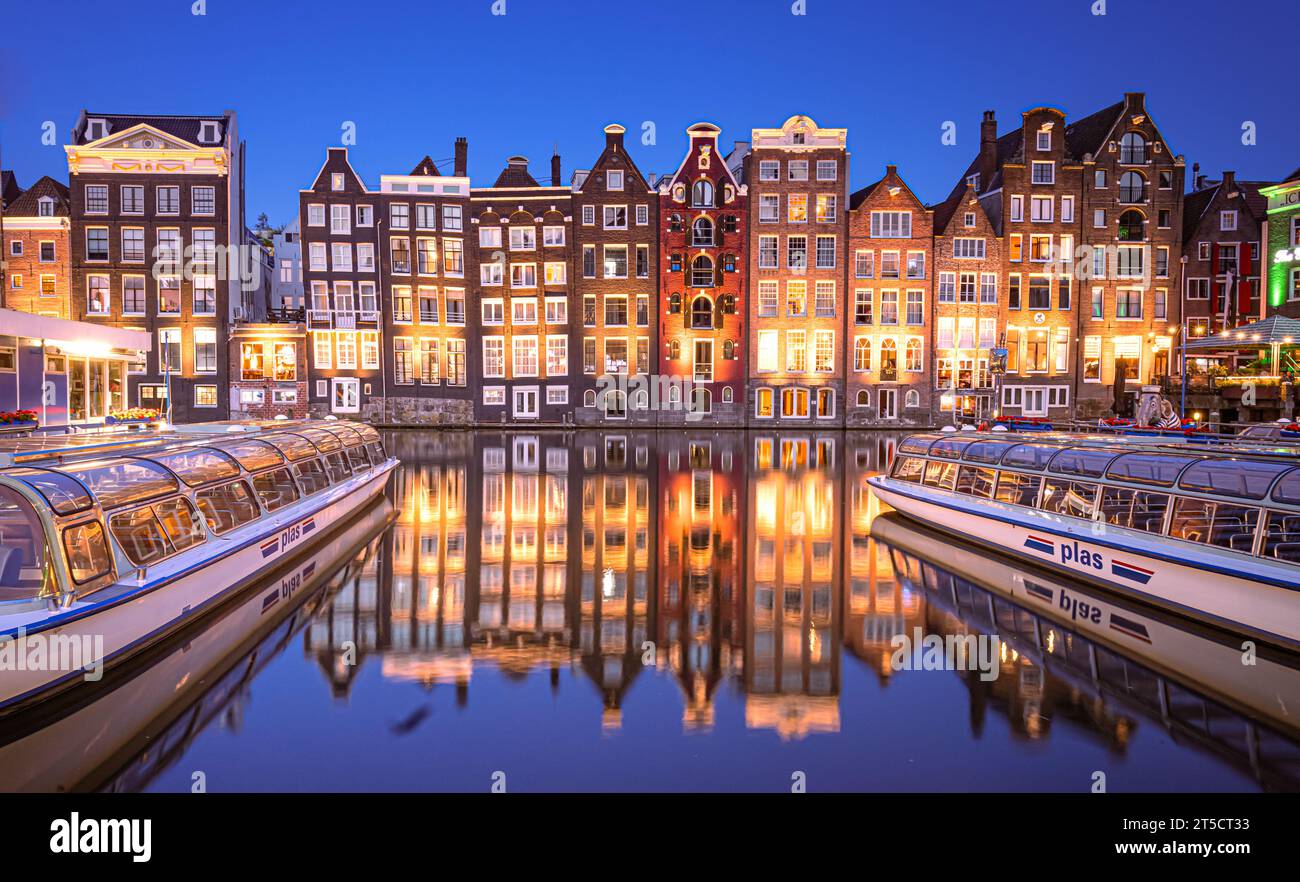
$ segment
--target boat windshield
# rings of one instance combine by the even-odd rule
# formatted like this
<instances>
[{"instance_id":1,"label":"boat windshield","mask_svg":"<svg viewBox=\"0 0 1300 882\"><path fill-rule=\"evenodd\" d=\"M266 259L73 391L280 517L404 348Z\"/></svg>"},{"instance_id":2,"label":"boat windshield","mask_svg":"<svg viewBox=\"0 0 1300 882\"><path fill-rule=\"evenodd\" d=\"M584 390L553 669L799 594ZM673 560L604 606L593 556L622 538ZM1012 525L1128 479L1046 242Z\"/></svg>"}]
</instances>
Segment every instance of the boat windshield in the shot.
<instances>
[{"instance_id":1,"label":"boat windshield","mask_svg":"<svg viewBox=\"0 0 1300 882\"><path fill-rule=\"evenodd\" d=\"M237 477L240 473L237 465L227 456L214 450L203 448L196 448L172 453L149 456L148 460L162 465L177 475L187 486L194 487L201 486L221 479Z\"/></svg>"},{"instance_id":2,"label":"boat windshield","mask_svg":"<svg viewBox=\"0 0 1300 882\"><path fill-rule=\"evenodd\" d=\"M39 597L46 582L46 571L50 555L40 518L29 502L13 489L0 487L0 603Z\"/></svg>"},{"instance_id":3,"label":"boat windshield","mask_svg":"<svg viewBox=\"0 0 1300 882\"><path fill-rule=\"evenodd\" d=\"M1264 499L1276 476L1291 469L1289 464L1248 460L1212 459L1198 462L1190 466L1183 474L1179 483L1180 488L1196 491L1250 499Z\"/></svg>"},{"instance_id":4,"label":"boat windshield","mask_svg":"<svg viewBox=\"0 0 1300 882\"><path fill-rule=\"evenodd\" d=\"M176 479L160 466L147 461L125 459L80 465L76 468L65 468L65 472L80 481L93 495L104 509L145 501L167 494L173 493L179 488Z\"/></svg>"},{"instance_id":5,"label":"boat windshield","mask_svg":"<svg viewBox=\"0 0 1300 882\"><path fill-rule=\"evenodd\" d=\"M299 435L286 433L272 435L259 439L276 447L291 463L315 457L317 453L315 446L305 438Z\"/></svg>"},{"instance_id":6,"label":"boat windshield","mask_svg":"<svg viewBox=\"0 0 1300 882\"><path fill-rule=\"evenodd\" d=\"M38 491L57 515L73 514L91 508L95 502L83 485L69 476L53 472L31 468L6 470L5 475L18 480Z\"/></svg>"},{"instance_id":7,"label":"boat windshield","mask_svg":"<svg viewBox=\"0 0 1300 882\"><path fill-rule=\"evenodd\" d=\"M284 456L273 446L262 440L249 440L221 444L212 446L237 460L244 468L251 472L284 464Z\"/></svg>"}]
</instances>

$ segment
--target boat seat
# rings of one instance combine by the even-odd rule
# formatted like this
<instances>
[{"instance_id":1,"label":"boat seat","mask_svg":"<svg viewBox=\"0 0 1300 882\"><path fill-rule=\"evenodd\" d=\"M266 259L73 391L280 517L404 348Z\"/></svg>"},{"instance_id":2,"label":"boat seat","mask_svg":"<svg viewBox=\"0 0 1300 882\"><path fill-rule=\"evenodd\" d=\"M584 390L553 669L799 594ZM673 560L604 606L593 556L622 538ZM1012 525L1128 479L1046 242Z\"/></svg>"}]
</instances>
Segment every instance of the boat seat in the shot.
<instances>
[{"instance_id":1,"label":"boat seat","mask_svg":"<svg viewBox=\"0 0 1300 882\"><path fill-rule=\"evenodd\" d=\"M1300 563L1300 541L1288 541L1286 542L1280 542L1273 546L1272 551L1272 556L1276 559L1296 563Z\"/></svg>"},{"instance_id":2,"label":"boat seat","mask_svg":"<svg viewBox=\"0 0 1300 882\"><path fill-rule=\"evenodd\" d=\"M1248 552L1253 551L1254 541L1254 534L1242 532L1229 537L1228 541L1228 545L1232 550Z\"/></svg>"},{"instance_id":3,"label":"boat seat","mask_svg":"<svg viewBox=\"0 0 1300 882\"><path fill-rule=\"evenodd\" d=\"M0 547L0 587L17 587L20 582L24 556L21 548L13 546Z\"/></svg>"}]
</instances>

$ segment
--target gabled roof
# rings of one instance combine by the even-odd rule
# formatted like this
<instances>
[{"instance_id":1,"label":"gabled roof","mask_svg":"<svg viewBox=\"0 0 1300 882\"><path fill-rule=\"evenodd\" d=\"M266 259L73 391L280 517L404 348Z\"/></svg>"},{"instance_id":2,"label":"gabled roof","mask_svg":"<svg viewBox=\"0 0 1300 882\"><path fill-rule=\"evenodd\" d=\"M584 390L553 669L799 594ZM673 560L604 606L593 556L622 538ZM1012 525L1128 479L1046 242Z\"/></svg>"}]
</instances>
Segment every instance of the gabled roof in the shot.
<instances>
[{"instance_id":1,"label":"gabled roof","mask_svg":"<svg viewBox=\"0 0 1300 882\"><path fill-rule=\"evenodd\" d=\"M1201 222L1223 189L1223 181L1215 181L1200 189L1184 196L1183 233L1183 241L1188 242L1195 234ZM1235 181L1236 187L1241 196L1242 203L1257 222L1265 221L1267 210L1267 198L1260 193L1261 189L1274 185L1270 182L1248 181Z\"/></svg>"},{"instance_id":2,"label":"gabled roof","mask_svg":"<svg viewBox=\"0 0 1300 882\"><path fill-rule=\"evenodd\" d=\"M615 153L615 143L622 145L623 149L616 152L624 158L626 166L623 170L642 185L646 190L650 190L650 185L626 150L623 140L624 127L616 124L605 127L606 139L606 144L598 158L590 169L574 171L575 176L581 174L583 179L574 188L575 192L580 192L587 181L592 180L594 173L604 168L608 163L609 157Z\"/></svg>"},{"instance_id":3,"label":"gabled roof","mask_svg":"<svg viewBox=\"0 0 1300 882\"><path fill-rule=\"evenodd\" d=\"M48 176L43 176L9 204L5 209L6 215L13 217L35 217L39 215L38 204L42 198L48 197L54 200L54 216L70 216L70 195L68 187Z\"/></svg>"},{"instance_id":4,"label":"gabled roof","mask_svg":"<svg viewBox=\"0 0 1300 882\"><path fill-rule=\"evenodd\" d=\"M898 172L896 166L890 165L886 167L886 175L879 180L866 186L850 195L850 209L856 210L883 184L892 176L896 179L901 187L923 208L930 211L929 206L925 206Z\"/></svg>"},{"instance_id":5,"label":"gabled roof","mask_svg":"<svg viewBox=\"0 0 1300 882\"><path fill-rule=\"evenodd\" d=\"M410 176L440 176L440 173L432 159L426 154L410 173Z\"/></svg>"},{"instance_id":6,"label":"gabled roof","mask_svg":"<svg viewBox=\"0 0 1300 882\"><path fill-rule=\"evenodd\" d=\"M22 193L22 188L18 185L16 177L12 170L0 170L0 206L6 206L15 199Z\"/></svg>"},{"instance_id":7,"label":"gabled roof","mask_svg":"<svg viewBox=\"0 0 1300 882\"><path fill-rule=\"evenodd\" d=\"M150 126L164 133L181 139L198 146L216 146L200 142L199 137L202 122L220 122L219 143L224 143L232 116L230 112L207 115L149 115L98 113L87 110L82 112L73 133L73 142L78 145L90 143L91 139L86 136L87 122L91 119L103 119L108 122L110 135L141 124Z\"/></svg>"},{"instance_id":8,"label":"gabled roof","mask_svg":"<svg viewBox=\"0 0 1300 882\"><path fill-rule=\"evenodd\" d=\"M541 186L528 171L528 161L526 157L518 156L513 156L508 159L507 164L493 184L493 188L518 188L537 187Z\"/></svg>"},{"instance_id":9,"label":"gabled roof","mask_svg":"<svg viewBox=\"0 0 1300 882\"><path fill-rule=\"evenodd\" d=\"M1108 134L1112 131L1126 105L1123 100L1067 125L1065 130L1066 148L1069 155L1076 160L1082 160L1087 153L1096 156L1104 145Z\"/></svg>"},{"instance_id":10,"label":"gabled roof","mask_svg":"<svg viewBox=\"0 0 1300 882\"><path fill-rule=\"evenodd\" d=\"M1300 168L1297 168L1292 172L1283 178L1282 177L1282 182L1288 182L1300 179Z\"/></svg>"},{"instance_id":11,"label":"gabled roof","mask_svg":"<svg viewBox=\"0 0 1300 882\"><path fill-rule=\"evenodd\" d=\"M672 175L660 179L660 185L673 186L684 171L687 162L693 154L693 144L696 139L711 140L716 148L720 147L719 140L721 132L721 128L711 123L701 122L688 127L688 148ZM714 153L722 160L721 164L726 173L739 192L742 185L736 176L728 162L735 151L725 156L720 156L720 151L715 149ZM690 178L685 182L690 186Z\"/></svg>"}]
</instances>

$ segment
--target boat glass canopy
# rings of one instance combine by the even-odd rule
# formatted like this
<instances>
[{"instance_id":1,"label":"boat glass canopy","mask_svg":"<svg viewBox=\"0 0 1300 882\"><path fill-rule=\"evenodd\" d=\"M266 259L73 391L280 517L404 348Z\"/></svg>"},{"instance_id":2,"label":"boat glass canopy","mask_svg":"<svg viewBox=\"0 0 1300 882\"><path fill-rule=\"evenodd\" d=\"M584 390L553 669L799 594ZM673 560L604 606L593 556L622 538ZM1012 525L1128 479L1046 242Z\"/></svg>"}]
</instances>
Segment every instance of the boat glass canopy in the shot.
<instances>
[{"instance_id":1,"label":"boat glass canopy","mask_svg":"<svg viewBox=\"0 0 1300 882\"><path fill-rule=\"evenodd\" d=\"M1048 462L1061 448L1058 446L1046 444L1020 444L1007 451L1003 457L1002 464L1007 466L1040 470L1044 468Z\"/></svg>"},{"instance_id":2,"label":"boat glass canopy","mask_svg":"<svg viewBox=\"0 0 1300 882\"><path fill-rule=\"evenodd\" d=\"M308 439L323 453L328 453L341 450L343 446L338 437L331 433L318 428L306 427L295 432Z\"/></svg>"},{"instance_id":3,"label":"boat glass canopy","mask_svg":"<svg viewBox=\"0 0 1300 882\"><path fill-rule=\"evenodd\" d=\"M253 472L283 464L285 459L277 448L261 440L251 439L247 440L211 445L216 449L232 457L249 472Z\"/></svg>"},{"instance_id":4,"label":"boat glass canopy","mask_svg":"<svg viewBox=\"0 0 1300 882\"><path fill-rule=\"evenodd\" d=\"M1182 489L1248 499L1265 499L1274 479L1291 468L1288 464L1236 459L1208 459L1192 464L1183 473L1178 485Z\"/></svg>"},{"instance_id":5,"label":"boat glass canopy","mask_svg":"<svg viewBox=\"0 0 1300 882\"><path fill-rule=\"evenodd\" d=\"M239 467L225 454L212 449L196 448L163 454L148 456L148 460L163 466L175 474L189 487L201 486L222 479L236 477L240 474Z\"/></svg>"},{"instance_id":6,"label":"boat glass canopy","mask_svg":"<svg viewBox=\"0 0 1300 882\"><path fill-rule=\"evenodd\" d=\"M1140 453L1128 453L1120 456L1113 461L1106 473L1108 478L1163 487L1172 487L1183 469L1197 460L1197 458L1164 454Z\"/></svg>"},{"instance_id":7,"label":"boat glass canopy","mask_svg":"<svg viewBox=\"0 0 1300 882\"><path fill-rule=\"evenodd\" d=\"M113 460L94 463L78 464L77 468L65 468L64 472L80 481L99 502L105 510L134 503L147 501L163 495L175 492L179 489L176 478L162 467L154 463L142 460Z\"/></svg>"},{"instance_id":8,"label":"boat glass canopy","mask_svg":"<svg viewBox=\"0 0 1300 882\"><path fill-rule=\"evenodd\" d=\"M267 436L261 440L272 445L291 462L295 462L316 457L317 449L311 442L301 435L286 433Z\"/></svg>"},{"instance_id":9,"label":"boat glass canopy","mask_svg":"<svg viewBox=\"0 0 1300 882\"><path fill-rule=\"evenodd\" d=\"M74 514L92 508L94 501L86 487L73 478L63 474L34 468L22 468L7 470L4 475L18 480L37 491L59 516Z\"/></svg>"}]
</instances>

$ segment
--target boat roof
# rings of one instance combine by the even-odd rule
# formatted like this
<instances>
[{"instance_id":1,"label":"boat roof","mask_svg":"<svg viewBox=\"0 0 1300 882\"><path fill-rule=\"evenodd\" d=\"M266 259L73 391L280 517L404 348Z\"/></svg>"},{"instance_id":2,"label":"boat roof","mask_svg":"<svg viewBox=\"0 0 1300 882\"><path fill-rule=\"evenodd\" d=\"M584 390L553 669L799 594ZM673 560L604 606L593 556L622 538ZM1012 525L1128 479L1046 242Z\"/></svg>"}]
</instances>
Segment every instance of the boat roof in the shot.
<instances>
[{"instance_id":1,"label":"boat roof","mask_svg":"<svg viewBox=\"0 0 1300 882\"><path fill-rule=\"evenodd\" d=\"M939 432L923 432L908 436L903 443L914 442L912 452L924 452L916 449L922 440L964 442L989 441L1011 444L1045 444L1060 447L1071 446L1110 449L1120 452L1142 452L1200 456L1204 457L1286 459L1294 465L1300 465L1300 447L1271 439L1255 441L1233 437L1206 439L1173 435L1159 438L1101 433L1044 432L1038 433Z\"/></svg>"}]
</instances>

